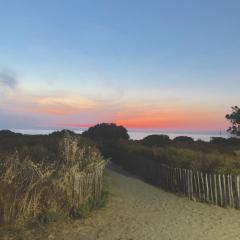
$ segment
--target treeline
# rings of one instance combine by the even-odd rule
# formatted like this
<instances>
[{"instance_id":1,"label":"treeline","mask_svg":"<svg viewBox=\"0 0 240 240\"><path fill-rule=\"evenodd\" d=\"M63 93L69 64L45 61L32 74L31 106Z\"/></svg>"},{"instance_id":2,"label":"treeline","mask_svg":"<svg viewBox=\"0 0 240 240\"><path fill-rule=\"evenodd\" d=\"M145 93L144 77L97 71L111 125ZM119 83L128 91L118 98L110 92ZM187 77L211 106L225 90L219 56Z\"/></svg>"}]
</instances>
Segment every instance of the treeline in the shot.
<instances>
[{"instance_id":1,"label":"treeline","mask_svg":"<svg viewBox=\"0 0 240 240\"><path fill-rule=\"evenodd\" d=\"M96 149L96 144L91 140L83 137L69 130L57 131L47 135L29 135L17 133L7 130L2 130L0 133L0 159L5 159L4 157L10 154L14 154L17 152L20 157L20 160L28 158L35 163L40 164L47 165L54 164L61 154L59 146L60 141L67 135L73 136L78 139L80 146L86 148L86 150L89 146Z\"/></svg>"},{"instance_id":2,"label":"treeline","mask_svg":"<svg viewBox=\"0 0 240 240\"><path fill-rule=\"evenodd\" d=\"M240 174L240 155L232 153L230 154L221 152L216 150L210 151L193 150L193 149L185 147L174 146L156 147L149 147L142 144L138 142L122 140L111 144L106 144L104 148L104 153L108 155L108 157L112 157L112 160L117 162L129 170L134 171L138 171L138 168L142 169L147 172L150 165L163 164L172 167L189 169L202 171L206 172L229 173Z\"/></svg>"},{"instance_id":3,"label":"treeline","mask_svg":"<svg viewBox=\"0 0 240 240\"><path fill-rule=\"evenodd\" d=\"M172 140L166 135L151 135L141 140L134 141L129 139L129 137L126 133L126 129L121 132L122 126L120 129L117 125L110 124L111 128L106 124L102 125L97 125L98 133L98 137L92 138L95 127L90 128L90 129L82 134L85 136L91 138L96 141L102 152L105 156L120 165L127 170L153 183L158 181L153 174L155 169L160 165L164 165L176 168L182 168L202 171L212 173L227 173L240 174L240 156L239 152L240 148L240 140L233 138L228 139L220 138L214 138L209 142L205 142L200 140L196 141L189 137L185 136L176 137L176 138ZM109 130L115 128L119 130L118 134L112 134L111 138L106 138L104 133L107 128L109 136Z\"/></svg>"},{"instance_id":4,"label":"treeline","mask_svg":"<svg viewBox=\"0 0 240 240\"><path fill-rule=\"evenodd\" d=\"M181 148L186 148L194 150L198 150L206 152L218 151L222 153L231 154L236 154L240 148L240 139L234 138L235 137L228 138L216 137L212 137L210 141L208 142L201 140L200 139L195 141L193 138L186 136L178 136L171 140L168 135L149 135L143 139L135 142L137 142L144 145L144 146L153 147L160 147L169 146Z\"/></svg>"}]
</instances>

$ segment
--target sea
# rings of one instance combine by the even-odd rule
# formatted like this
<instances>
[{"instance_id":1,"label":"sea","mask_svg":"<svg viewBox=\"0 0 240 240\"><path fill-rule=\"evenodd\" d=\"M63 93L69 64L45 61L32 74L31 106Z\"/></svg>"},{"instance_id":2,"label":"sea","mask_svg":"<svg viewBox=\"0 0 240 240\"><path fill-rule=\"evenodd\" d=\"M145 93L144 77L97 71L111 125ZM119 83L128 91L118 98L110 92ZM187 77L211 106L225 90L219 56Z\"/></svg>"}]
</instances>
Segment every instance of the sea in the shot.
<instances>
[{"instance_id":1,"label":"sea","mask_svg":"<svg viewBox=\"0 0 240 240\"><path fill-rule=\"evenodd\" d=\"M139 140L149 135L156 134L162 134L167 135L172 139L178 136L188 136L196 140L210 141L212 137L219 137L228 138L230 137L227 133L219 131L220 132L194 131L171 131L151 129L152 130L132 129L128 129L128 133L131 139L135 140ZM11 131L18 133L33 135L37 135L41 134L42 135L49 134L55 131L59 131L60 130L48 129L11 129ZM86 130L87 129L74 129L71 131L73 131L79 134Z\"/></svg>"}]
</instances>

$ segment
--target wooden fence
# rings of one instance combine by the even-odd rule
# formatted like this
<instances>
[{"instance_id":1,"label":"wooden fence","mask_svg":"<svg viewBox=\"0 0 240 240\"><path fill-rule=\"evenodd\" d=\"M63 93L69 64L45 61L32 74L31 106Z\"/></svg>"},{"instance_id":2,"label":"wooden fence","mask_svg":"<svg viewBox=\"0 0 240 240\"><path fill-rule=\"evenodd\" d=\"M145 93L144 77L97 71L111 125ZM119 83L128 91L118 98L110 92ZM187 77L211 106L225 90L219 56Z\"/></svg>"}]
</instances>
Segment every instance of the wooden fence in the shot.
<instances>
[{"instance_id":1,"label":"wooden fence","mask_svg":"<svg viewBox=\"0 0 240 240\"><path fill-rule=\"evenodd\" d=\"M51 201L56 193L56 202L54 206L62 205L64 204L70 208L75 207L79 207L90 199L97 199L101 197L102 187L103 171L107 161L103 161L93 166L89 166L83 171L79 173L68 173L62 175L62 178L57 179L51 178L52 174L37 178L32 176L30 171L25 171L24 175L19 174L20 184L17 186L18 182L12 182L0 179L0 226L6 224L22 224L30 220L32 220L40 213L42 209L45 209L45 205L41 201L48 192L46 190L49 186L53 193L51 197L45 196ZM23 185L28 177L36 181L29 184L25 190ZM60 194L62 194L62 198L60 198ZM11 166L7 168L11 169ZM33 168L32 165L29 166ZM24 182L21 178L25 180Z\"/></svg>"},{"instance_id":2,"label":"wooden fence","mask_svg":"<svg viewBox=\"0 0 240 240\"><path fill-rule=\"evenodd\" d=\"M169 167L164 165L161 165L155 169L155 174L157 174L159 180L158 185L164 189L168 191L174 192L181 193L188 197L189 199L197 201L210 203L219 206L223 207L240 208L240 176L236 175L228 174L223 174L209 173L198 171L193 171L188 169L174 168Z\"/></svg>"},{"instance_id":3,"label":"wooden fence","mask_svg":"<svg viewBox=\"0 0 240 240\"><path fill-rule=\"evenodd\" d=\"M90 198L94 198L96 199L100 197L101 195L102 189L103 171L107 162L103 161L97 166L95 166L93 170L89 172L82 172L79 174L74 176L73 181L73 198L76 204L79 206L84 203Z\"/></svg>"}]
</instances>

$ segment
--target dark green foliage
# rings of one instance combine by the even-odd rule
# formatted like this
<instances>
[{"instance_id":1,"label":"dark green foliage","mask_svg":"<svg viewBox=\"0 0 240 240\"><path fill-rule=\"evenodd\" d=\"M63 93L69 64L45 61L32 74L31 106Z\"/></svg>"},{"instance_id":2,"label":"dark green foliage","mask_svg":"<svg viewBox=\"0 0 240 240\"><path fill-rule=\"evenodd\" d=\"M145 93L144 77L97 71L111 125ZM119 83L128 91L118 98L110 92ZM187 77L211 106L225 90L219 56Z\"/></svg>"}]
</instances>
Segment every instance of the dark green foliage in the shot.
<instances>
[{"instance_id":1,"label":"dark green foliage","mask_svg":"<svg viewBox=\"0 0 240 240\"><path fill-rule=\"evenodd\" d=\"M233 138L228 139L220 138L212 138L211 142L200 141L194 141L191 137L183 136L176 137L173 141L167 135L150 135L143 139L137 141L120 139L113 141L101 141L99 145L104 156L111 159L129 171L144 178L148 181L155 183L156 181L154 173L160 164L168 165L172 167L187 168L195 170L199 170L207 172L236 173L240 173L240 161L239 156L240 144L240 140Z\"/></svg>"},{"instance_id":2,"label":"dark green foliage","mask_svg":"<svg viewBox=\"0 0 240 240\"><path fill-rule=\"evenodd\" d=\"M194 143L194 139L190 137L186 136L179 136L177 137L176 137L172 140L175 142L190 143Z\"/></svg>"},{"instance_id":3,"label":"dark green foliage","mask_svg":"<svg viewBox=\"0 0 240 240\"><path fill-rule=\"evenodd\" d=\"M154 177L154 169L160 164L164 164L173 167L187 168L209 172L228 172L235 173L240 171L240 161L239 156L240 144L240 140L232 138L228 139L220 138L212 138L211 142L200 141L202 140L196 141L190 137L186 136L181 136L177 137L172 140L166 135L150 135L141 140L136 141L119 138L120 139L115 138L114 141L107 141L109 135L101 135L103 141L99 141L100 136L99 132L94 130L95 126L91 130L92 134L82 134L85 136L90 136L94 139L97 139L97 143L105 157L110 158L117 163L121 165L127 170L144 177L147 181L153 181ZM95 127L98 129L99 125Z\"/></svg>"},{"instance_id":4,"label":"dark green foliage","mask_svg":"<svg viewBox=\"0 0 240 240\"><path fill-rule=\"evenodd\" d=\"M238 106L234 106L233 108L232 106L232 113L226 115L226 119L230 121L231 125L227 131L232 134L238 136L240 136L240 108Z\"/></svg>"},{"instance_id":5,"label":"dark green foliage","mask_svg":"<svg viewBox=\"0 0 240 240\"><path fill-rule=\"evenodd\" d=\"M210 141L210 143L215 144L225 144L229 141L227 139L220 137L212 137Z\"/></svg>"},{"instance_id":6,"label":"dark green foliage","mask_svg":"<svg viewBox=\"0 0 240 240\"><path fill-rule=\"evenodd\" d=\"M150 135L144 138L145 139L140 140L141 143L147 146L161 146L169 144L171 140L170 140L169 136L165 135Z\"/></svg>"},{"instance_id":7,"label":"dark green foliage","mask_svg":"<svg viewBox=\"0 0 240 240\"><path fill-rule=\"evenodd\" d=\"M108 191L104 190L101 195L100 198L95 199L91 198L89 199L87 203L83 204L78 208L73 208L70 213L70 216L73 218L85 218L89 216L93 210L94 210L105 207L107 203L108 199L109 193Z\"/></svg>"},{"instance_id":8,"label":"dark green foliage","mask_svg":"<svg viewBox=\"0 0 240 240\"><path fill-rule=\"evenodd\" d=\"M1 130L0 132L0 136L5 137L10 137L21 136L23 135L19 133L15 133L9 130Z\"/></svg>"},{"instance_id":9,"label":"dark green foliage","mask_svg":"<svg viewBox=\"0 0 240 240\"><path fill-rule=\"evenodd\" d=\"M67 215L63 213L53 210L49 209L51 210L46 210L40 214L39 215L36 220L36 221L29 223L32 225L44 224L48 224L56 222L59 222L65 220L67 217Z\"/></svg>"},{"instance_id":10,"label":"dark green foliage","mask_svg":"<svg viewBox=\"0 0 240 240\"><path fill-rule=\"evenodd\" d=\"M56 131L51 134L47 135L29 135L17 134L7 130L3 130L5 131L0 131L0 152L2 156L15 153L17 151L21 159L19 160L29 158L35 163L42 164L46 164L48 165L54 163L59 157L59 143L66 133L67 134L76 137L80 140L82 145L93 147L96 146L94 142L86 138L80 136L69 130Z\"/></svg>"},{"instance_id":11,"label":"dark green foliage","mask_svg":"<svg viewBox=\"0 0 240 240\"><path fill-rule=\"evenodd\" d=\"M56 131L48 135L51 136L58 137L62 137L67 134L68 134L72 136L76 135L73 131L66 129L64 129L60 131Z\"/></svg>"},{"instance_id":12,"label":"dark green foliage","mask_svg":"<svg viewBox=\"0 0 240 240\"><path fill-rule=\"evenodd\" d=\"M113 143L106 148L104 152L109 154L107 156L112 158L112 161L120 165L125 169L143 178L147 181L154 184L158 184L159 179L157 176L157 170L160 164L172 167L184 168L189 169L198 170L206 172L232 173L236 174L240 174L240 157L233 153L231 154L222 153L216 150L212 150L207 152L199 150L192 150L194 149L173 146L155 147L147 147L137 142L129 141L124 141L122 140L117 143Z\"/></svg>"},{"instance_id":13,"label":"dark green foliage","mask_svg":"<svg viewBox=\"0 0 240 240\"><path fill-rule=\"evenodd\" d=\"M206 149L209 148L207 149L213 150L217 150L222 153L225 154L233 155L235 152L240 150L240 139L234 138L229 138L227 139L219 137L215 137L211 139L210 143L207 143L206 145Z\"/></svg>"},{"instance_id":14,"label":"dark green foliage","mask_svg":"<svg viewBox=\"0 0 240 240\"><path fill-rule=\"evenodd\" d=\"M227 144L231 145L235 145L238 146L236 145L240 146L240 139L238 138L230 137L232 138L228 138L227 140Z\"/></svg>"},{"instance_id":15,"label":"dark green foliage","mask_svg":"<svg viewBox=\"0 0 240 240\"><path fill-rule=\"evenodd\" d=\"M129 139L129 136L126 129L125 128L121 126L117 126L116 124L110 123L102 123L89 128L88 130L82 133L82 136L87 137L95 141L100 142L105 141L109 141L121 139Z\"/></svg>"}]
</instances>

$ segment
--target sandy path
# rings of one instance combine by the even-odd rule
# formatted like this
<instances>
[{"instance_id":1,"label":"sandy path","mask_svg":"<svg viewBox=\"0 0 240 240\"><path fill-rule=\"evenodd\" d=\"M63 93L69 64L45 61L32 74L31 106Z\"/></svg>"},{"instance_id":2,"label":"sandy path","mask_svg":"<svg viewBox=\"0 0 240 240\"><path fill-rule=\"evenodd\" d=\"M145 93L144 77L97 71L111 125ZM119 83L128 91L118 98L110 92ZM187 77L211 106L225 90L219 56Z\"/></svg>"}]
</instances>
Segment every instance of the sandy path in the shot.
<instances>
[{"instance_id":1,"label":"sandy path","mask_svg":"<svg viewBox=\"0 0 240 240\"><path fill-rule=\"evenodd\" d=\"M146 240L197 240L240 240L240 211L232 209L225 209L191 201L173 194L165 192L123 172L116 169L114 170L107 170L106 175L106 179L111 195L107 207L94 213L91 217L85 220L74 221L66 225L66 223L50 227L47 232L38 234L27 233L20 239L47 239L70 240Z\"/></svg>"},{"instance_id":2,"label":"sandy path","mask_svg":"<svg viewBox=\"0 0 240 240\"><path fill-rule=\"evenodd\" d=\"M194 202L167 192L147 184L140 180L131 176L115 170L107 170L106 179L112 194L107 208L96 212L93 216L83 222L75 221L70 228L58 229L49 238L69 240L91 240L95 239L108 240L128 240L132 239L141 240L168 240L172 239L177 240L179 239L183 240L187 239L212 240L216 239L220 240L227 239L236 240L240 239L240 211L232 209L225 209L200 203Z\"/></svg>"}]
</instances>

